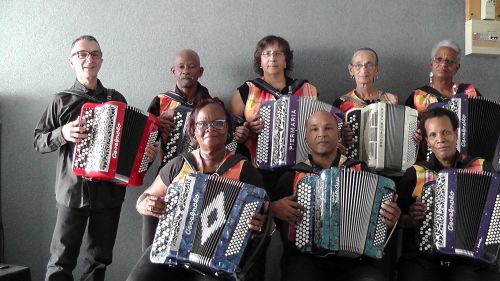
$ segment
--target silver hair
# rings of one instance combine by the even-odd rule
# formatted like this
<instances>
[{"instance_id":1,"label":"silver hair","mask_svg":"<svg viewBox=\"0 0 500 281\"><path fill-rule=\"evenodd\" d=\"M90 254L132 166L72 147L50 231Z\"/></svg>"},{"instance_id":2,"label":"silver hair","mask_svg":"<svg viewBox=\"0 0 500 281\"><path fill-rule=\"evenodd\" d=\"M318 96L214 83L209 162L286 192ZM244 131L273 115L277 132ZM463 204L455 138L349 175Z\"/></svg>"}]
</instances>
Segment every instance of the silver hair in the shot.
<instances>
[{"instance_id":1,"label":"silver hair","mask_svg":"<svg viewBox=\"0 0 500 281\"><path fill-rule=\"evenodd\" d=\"M446 39L448 40L443 40L437 43L433 48L431 52L431 58L432 60L435 56L438 50L443 47L452 48L450 49L454 50L457 56L457 64L460 64L461 56L461 49L459 45L454 41L450 40Z\"/></svg>"}]
</instances>

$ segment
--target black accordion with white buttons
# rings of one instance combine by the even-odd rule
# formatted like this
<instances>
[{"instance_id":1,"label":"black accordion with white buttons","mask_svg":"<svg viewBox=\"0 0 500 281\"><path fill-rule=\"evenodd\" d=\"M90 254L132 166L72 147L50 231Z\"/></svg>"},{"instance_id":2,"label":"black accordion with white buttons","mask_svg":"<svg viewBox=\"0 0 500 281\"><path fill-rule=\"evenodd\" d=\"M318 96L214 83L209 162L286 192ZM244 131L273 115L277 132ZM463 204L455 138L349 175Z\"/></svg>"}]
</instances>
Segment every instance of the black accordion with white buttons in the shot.
<instances>
[{"instance_id":1,"label":"black accordion with white buttons","mask_svg":"<svg viewBox=\"0 0 500 281\"><path fill-rule=\"evenodd\" d=\"M480 157L494 163L493 157L496 147L497 141L500 136L500 102L483 97L468 97L465 95L454 95L449 102L441 103L434 103L429 105L428 108L443 107L453 111L457 116L459 120L457 149L462 156L473 157Z\"/></svg>"},{"instance_id":2,"label":"black accordion with white buttons","mask_svg":"<svg viewBox=\"0 0 500 281\"><path fill-rule=\"evenodd\" d=\"M82 127L85 127L88 136L76 142L73 158L73 171L76 175L92 179L112 181L119 185L137 186L142 185L143 179L149 166L145 152L146 146L155 142L158 135L158 120L154 115L146 113L138 109L121 102L110 101L103 103L85 103L82 107L79 119Z\"/></svg>"},{"instance_id":3,"label":"black accordion with white buttons","mask_svg":"<svg viewBox=\"0 0 500 281\"><path fill-rule=\"evenodd\" d=\"M419 250L427 254L450 256L461 256L488 263L496 262L500 246L500 175L489 172L457 169L447 169L438 173L435 181L425 184L422 193L422 202L426 207L426 213L420 229L420 237Z\"/></svg>"},{"instance_id":4,"label":"black accordion with white buttons","mask_svg":"<svg viewBox=\"0 0 500 281\"><path fill-rule=\"evenodd\" d=\"M266 194L264 190L255 186L215 175L193 174L188 174L183 182L175 182L169 186L165 197L166 209L159 221L150 255L151 262L166 264L173 266L191 267L224 278L237 280L244 266L241 262L250 239L251 231L246 222L252 218L253 213L261 210Z\"/></svg>"},{"instance_id":5,"label":"black accordion with white buttons","mask_svg":"<svg viewBox=\"0 0 500 281\"><path fill-rule=\"evenodd\" d=\"M264 124L263 128L257 139L256 156L255 163L258 168L270 170L278 168L288 167L307 160L310 149L305 139L306 123L311 114L317 111L323 111L330 112L337 120L340 129L342 125L343 114L339 109L328 104L308 97L301 97L286 95L275 101L268 101L261 104L259 111L260 117Z\"/></svg>"},{"instance_id":6,"label":"black accordion with white buttons","mask_svg":"<svg viewBox=\"0 0 500 281\"><path fill-rule=\"evenodd\" d=\"M413 136L417 129L417 123L418 111L409 107L379 102L367 106L363 108L356 108L349 110L346 114L346 122L349 122L354 133L353 142L347 149L346 156L353 159L357 159L367 163L368 167L376 171L382 171L386 174L397 175L401 175L410 167L415 163L417 155L417 145L413 140Z\"/></svg>"},{"instance_id":7,"label":"black accordion with white buttons","mask_svg":"<svg viewBox=\"0 0 500 281\"><path fill-rule=\"evenodd\" d=\"M173 118L173 124L174 126L169 132L167 139L161 142L162 152L161 166L163 166L169 161L179 155L183 152L190 152L196 148L191 144L191 140L188 134L187 129L188 121L191 114L192 108L187 106L179 105L174 109Z\"/></svg>"},{"instance_id":8,"label":"black accordion with white buttons","mask_svg":"<svg viewBox=\"0 0 500 281\"><path fill-rule=\"evenodd\" d=\"M395 185L392 180L369 172L333 167L323 170L320 174L303 177L298 183L296 193L298 203L304 206L306 210L300 223L294 227L290 226L289 238L301 252L323 256L328 254L354 258L362 256L378 259L382 258L384 248L387 240L388 226L383 222L380 214L381 204L388 201L392 201L395 193Z\"/></svg>"}]
</instances>

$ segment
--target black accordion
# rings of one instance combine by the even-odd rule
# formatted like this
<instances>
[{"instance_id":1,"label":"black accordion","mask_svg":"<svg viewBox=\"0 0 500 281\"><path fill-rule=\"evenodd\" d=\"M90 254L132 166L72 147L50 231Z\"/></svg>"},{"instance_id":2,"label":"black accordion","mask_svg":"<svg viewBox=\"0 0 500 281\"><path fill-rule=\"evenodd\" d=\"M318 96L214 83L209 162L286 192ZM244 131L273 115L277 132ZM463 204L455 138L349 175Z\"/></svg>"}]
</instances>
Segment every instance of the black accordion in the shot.
<instances>
[{"instance_id":1,"label":"black accordion","mask_svg":"<svg viewBox=\"0 0 500 281\"><path fill-rule=\"evenodd\" d=\"M305 139L306 123L311 114L317 111L324 111L329 112L336 117L339 127L341 127L343 115L339 109L328 104L308 97L301 97L286 95L275 101L269 101L262 103L259 110L259 114L264 124L263 129L258 136L257 141L256 156L255 163L258 168L265 169L273 169L292 166L297 163L307 160L310 149Z\"/></svg>"},{"instance_id":2,"label":"black accordion","mask_svg":"<svg viewBox=\"0 0 500 281\"><path fill-rule=\"evenodd\" d=\"M500 247L500 176L489 172L454 169L440 171L436 178L436 181L425 184L422 193L422 203L426 205L426 213L420 229L420 238L419 251L429 254L451 256L462 256L488 263L495 263Z\"/></svg>"},{"instance_id":3,"label":"black accordion","mask_svg":"<svg viewBox=\"0 0 500 281\"><path fill-rule=\"evenodd\" d=\"M184 152L192 152L196 147L192 143L187 130L188 122L190 116L193 108L188 106L180 105L174 109L173 120L174 127L170 131L166 140L162 142L162 153L161 166L163 166L169 161ZM238 143L234 140L225 146L230 151L235 151ZM231 122L233 122L234 126L242 125L243 122L237 118L233 116Z\"/></svg>"},{"instance_id":4,"label":"black accordion","mask_svg":"<svg viewBox=\"0 0 500 281\"><path fill-rule=\"evenodd\" d=\"M240 264L251 235L251 231L246 223L252 216L254 212L258 212L262 207L266 194L264 190L255 186L213 175L195 174L188 174L183 182L177 182L170 185L165 196L166 210L160 219L152 246L150 258L153 263L161 263L176 266L193 267L204 272L208 272L220 277L232 279L237 279L243 265Z\"/></svg>"},{"instance_id":5,"label":"black accordion","mask_svg":"<svg viewBox=\"0 0 500 281\"><path fill-rule=\"evenodd\" d=\"M78 141L75 146L72 168L75 174L83 177L116 182L119 185L142 186L143 179L149 166L145 152L146 146L155 142L158 135L158 120L154 115L146 113L138 109L121 102L110 101L101 104L97 103L85 103L82 107L79 119L82 127L86 127L87 138Z\"/></svg>"},{"instance_id":6,"label":"black accordion","mask_svg":"<svg viewBox=\"0 0 500 281\"><path fill-rule=\"evenodd\" d=\"M296 247L302 252L318 255L326 255L331 254L353 258L361 255L377 259L381 259L387 238L388 227L383 222L380 213L381 203L393 200L395 185L392 180L366 171L357 171L349 169L339 169L334 167L323 171L318 175L306 176L298 182L296 193L297 197L297 202L306 208L302 221L294 227L290 227L289 239L294 241Z\"/></svg>"},{"instance_id":7,"label":"black accordion","mask_svg":"<svg viewBox=\"0 0 500 281\"><path fill-rule=\"evenodd\" d=\"M383 171L388 174L397 175L401 175L410 167L415 163L417 155L417 145L413 140L413 136L417 129L417 123L418 111L409 107L379 102L367 106L363 108L356 108L349 110L346 114L346 122L349 122L354 133L353 144L348 147L346 155L347 157L360 160L366 163L371 168L376 171Z\"/></svg>"},{"instance_id":8,"label":"black accordion","mask_svg":"<svg viewBox=\"0 0 500 281\"><path fill-rule=\"evenodd\" d=\"M428 108L443 107L453 111L457 116L459 121L457 149L462 156L475 157L480 157L485 159L490 162L494 162L493 156L495 151L497 141L500 135L500 102L482 97L468 97L462 94L453 96L449 102L441 103L434 103L429 105Z\"/></svg>"}]
</instances>

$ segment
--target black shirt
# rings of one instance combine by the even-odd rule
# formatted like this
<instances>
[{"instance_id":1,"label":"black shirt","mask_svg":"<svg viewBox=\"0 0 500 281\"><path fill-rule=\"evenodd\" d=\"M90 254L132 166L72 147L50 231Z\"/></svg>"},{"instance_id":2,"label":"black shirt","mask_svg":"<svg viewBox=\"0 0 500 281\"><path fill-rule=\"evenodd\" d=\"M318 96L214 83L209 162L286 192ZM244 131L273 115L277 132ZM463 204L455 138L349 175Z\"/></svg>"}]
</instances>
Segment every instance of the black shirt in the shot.
<instances>
[{"instance_id":1,"label":"black shirt","mask_svg":"<svg viewBox=\"0 0 500 281\"><path fill-rule=\"evenodd\" d=\"M60 92L55 95L52 102L48 105L34 131L34 147L38 152L47 153L59 150L58 155L55 186L56 201L60 204L69 207L80 207L89 206L93 208L109 208L121 206L125 196L125 188L117 186L111 182L101 181L90 181L75 175L72 170L72 165L74 149L74 143L65 141L62 132L62 127L66 124L77 119L83 104L92 101L83 97L69 93ZM112 100L126 103L126 99L118 92L114 90L104 88L99 79L95 90L90 90L84 87L80 82L76 81L70 90L82 92L104 102L106 101L109 92Z\"/></svg>"}]
</instances>

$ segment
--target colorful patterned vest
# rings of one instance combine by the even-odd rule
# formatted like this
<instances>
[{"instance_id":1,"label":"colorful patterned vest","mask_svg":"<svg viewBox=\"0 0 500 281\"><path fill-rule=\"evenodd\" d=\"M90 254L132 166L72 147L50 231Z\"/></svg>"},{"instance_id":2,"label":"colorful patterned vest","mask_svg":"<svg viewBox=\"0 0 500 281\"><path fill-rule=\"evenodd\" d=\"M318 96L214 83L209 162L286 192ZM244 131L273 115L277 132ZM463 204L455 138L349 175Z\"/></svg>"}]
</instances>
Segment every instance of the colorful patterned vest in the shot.
<instances>
[{"instance_id":1,"label":"colorful patterned vest","mask_svg":"<svg viewBox=\"0 0 500 281\"><path fill-rule=\"evenodd\" d=\"M449 100L441 96L437 90L431 92L434 88L431 87L431 84L423 87L419 88L414 91L413 103L414 107L419 113L421 116L426 110L428 105L433 103L445 101ZM473 86L469 84L462 84L457 82L453 82L454 86L453 87L457 90L452 94L464 94L470 97L477 97L478 94Z\"/></svg>"},{"instance_id":2,"label":"colorful patterned vest","mask_svg":"<svg viewBox=\"0 0 500 281\"><path fill-rule=\"evenodd\" d=\"M224 170L221 176L229 179L238 180L240 179L241 172L243 167L243 163L247 160L241 160L231 167L225 171ZM180 171L177 175L172 181L172 182L183 181L187 174L192 173L196 173L195 167L192 166L188 161L184 161L183 165ZM230 157L236 153L233 152L229 152L226 156L223 161L225 161Z\"/></svg>"},{"instance_id":3,"label":"colorful patterned vest","mask_svg":"<svg viewBox=\"0 0 500 281\"><path fill-rule=\"evenodd\" d=\"M421 201L421 195L424 185L428 182L436 180L437 173L424 165L416 164L413 166L416 172L416 184L411 197L416 198L417 201ZM474 158L467 163L462 169L466 169L472 171L482 171L483 169L484 159L478 158Z\"/></svg>"},{"instance_id":4,"label":"colorful patterned vest","mask_svg":"<svg viewBox=\"0 0 500 281\"><path fill-rule=\"evenodd\" d=\"M353 88L353 90L346 94L340 97L340 99L342 102L339 107L343 113L345 113L349 110L353 108L363 108L368 105L365 101L361 99L355 94L355 90ZM398 97L395 95L390 93L384 92L380 95L380 97L379 101L391 104L397 104L398 102Z\"/></svg>"}]
</instances>

